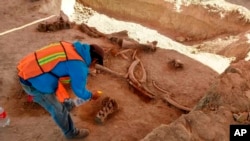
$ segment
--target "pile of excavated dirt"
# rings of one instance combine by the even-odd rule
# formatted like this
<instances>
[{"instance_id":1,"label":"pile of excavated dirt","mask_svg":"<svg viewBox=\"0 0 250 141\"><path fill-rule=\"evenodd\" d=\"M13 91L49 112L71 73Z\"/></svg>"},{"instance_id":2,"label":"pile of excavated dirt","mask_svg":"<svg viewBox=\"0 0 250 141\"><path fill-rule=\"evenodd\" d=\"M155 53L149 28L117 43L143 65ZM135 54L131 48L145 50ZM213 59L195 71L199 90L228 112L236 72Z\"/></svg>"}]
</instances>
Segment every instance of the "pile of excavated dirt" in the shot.
<instances>
[{"instance_id":1,"label":"pile of excavated dirt","mask_svg":"<svg viewBox=\"0 0 250 141\"><path fill-rule=\"evenodd\" d=\"M154 130L143 139L143 141L164 140L167 138L172 141L187 140L229 140L229 125L234 124L249 124L250 122L249 102L250 98L249 91L249 79L250 79L248 71L250 67L250 63L243 60L231 65L228 69L215 80L213 85L209 89L206 94L189 114L183 115L178 119L170 124L166 125L162 125Z\"/></svg>"},{"instance_id":2,"label":"pile of excavated dirt","mask_svg":"<svg viewBox=\"0 0 250 141\"><path fill-rule=\"evenodd\" d=\"M249 44L249 32L248 9L220 1L212 0L206 1L164 0L158 0L150 2L144 2L147 0L127 1L128 6L120 2L107 2L105 7L101 1L83 1L84 6L79 3L75 3L75 12L67 18L74 20L77 24L72 24L70 29L65 29L47 32L40 32L36 29L41 23L46 24L57 20L60 12L60 5L67 5L64 0L49 1L45 0L18 0L0 1L0 16L3 22L0 23L0 42L1 46L0 67L0 105L5 108L11 120L10 126L0 129L0 137L2 141L45 140L66 140L48 113L37 104L27 102L27 95L21 90L16 73L16 65L21 58L31 52L52 42L63 40L70 42L79 41L89 43L95 43L102 47L105 51L104 69L99 70L96 74L89 76L87 86L88 90L103 90L103 96L96 101L91 101L74 109L71 113L73 120L77 127L90 129L91 133L85 140L90 141L135 141L142 140L146 141L165 140L177 141L182 140L229 140L229 124L249 124L249 112L250 88L248 71L250 68L248 60ZM115 100L119 106L118 111L107 118L103 124L96 123L95 118L102 105L102 100L107 96ZM155 8L164 9L163 16L152 25L142 20L148 15L147 21L154 17L149 14L151 9L155 15L159 14ZM118 11L107 11L108 6L119 9ZM135 22L143 24L129 23L128 17ZM74 94L68 86L69 92L73 98ZM144 9L149 10L149 13L142 14ZM118 38L123 44L113 41ZM99 13L110 14L111 18ZM134 67L134 73L127 75ZM125 20L127 22L115 20L114 18ZM148 26L153 29L148 29L142 25ZM107 67L114 72L107 71ZM156 46L151 44L157 41ZM165 24L166 30L158 30L164 28ZM137 81L133 81L133 75ZM140 85L133 85L140 82Z\"/></svg>"}]
</instances>

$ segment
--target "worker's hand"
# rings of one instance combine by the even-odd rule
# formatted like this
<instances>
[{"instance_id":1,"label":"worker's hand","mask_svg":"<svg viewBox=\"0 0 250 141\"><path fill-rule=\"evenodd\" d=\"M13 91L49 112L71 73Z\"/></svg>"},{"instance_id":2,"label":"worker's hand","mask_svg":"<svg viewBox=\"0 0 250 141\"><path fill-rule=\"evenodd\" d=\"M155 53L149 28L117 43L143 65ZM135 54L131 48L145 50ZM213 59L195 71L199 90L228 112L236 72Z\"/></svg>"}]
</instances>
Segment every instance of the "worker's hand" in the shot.
<instances>
[{"instance_id":1,"label":"worker's hand","mask_svg":"<svg viewBox=\"0 0 250 141\"><path fill-rule=\"evenodd\" d=\"M102 91L94 91L96 92L92 92L92 98L90 99L95 100L96 100L102 95Z\"/></svg>"}]
</instances>

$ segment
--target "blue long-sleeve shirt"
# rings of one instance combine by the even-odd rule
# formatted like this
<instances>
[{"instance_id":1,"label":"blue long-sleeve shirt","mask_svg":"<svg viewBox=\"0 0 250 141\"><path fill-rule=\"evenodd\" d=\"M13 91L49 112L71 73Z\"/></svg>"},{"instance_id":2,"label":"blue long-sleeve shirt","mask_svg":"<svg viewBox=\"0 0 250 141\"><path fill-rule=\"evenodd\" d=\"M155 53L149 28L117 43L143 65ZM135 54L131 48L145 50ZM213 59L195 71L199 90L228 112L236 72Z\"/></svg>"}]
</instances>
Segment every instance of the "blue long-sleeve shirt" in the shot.
<instances>
[{"instance_id":1,"label":"blue long-sleeve shirt","mask_svg":"<svg viewBox=\"0 0 250 141\"><path fill-rule=\"evenodd\" d=\"M84 60L85 61L75 60L70 60L61 62L56 65L51 71L53 73L45 73L35 77L25 80L29 83L35 88L45 94L54 94L57 88L58 84L58 77L69 76L71 81L71 85L72 89L76 96L86 100L90 99L92 97L92 93L88 90L86 88L87 79L89 71L89 69L88 68L91 62L90 51L89 53L90 47L88 44L82 44L79 42L74 42L73 44L77 52Z\"/></svg>"}]
</instances>

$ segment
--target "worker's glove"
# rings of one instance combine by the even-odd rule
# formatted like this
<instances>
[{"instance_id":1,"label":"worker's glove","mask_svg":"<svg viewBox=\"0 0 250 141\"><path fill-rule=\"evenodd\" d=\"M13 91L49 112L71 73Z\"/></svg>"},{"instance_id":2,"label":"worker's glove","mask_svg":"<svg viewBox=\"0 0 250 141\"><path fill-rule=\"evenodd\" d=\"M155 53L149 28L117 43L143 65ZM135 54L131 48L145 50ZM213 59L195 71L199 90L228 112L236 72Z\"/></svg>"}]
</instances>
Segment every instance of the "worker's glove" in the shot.
<instances>
[{"instance_id":1,"label":"worker's glove","mask_svg":"<svg viewBox=\"0 0 250 141\"><path fill-rule=\"evenodd\" d=\"M91 98L92 100L96 100L102 95L102 91L94 91L96 92L92 92L92 97Z\"/></svg>"}]
</instances>

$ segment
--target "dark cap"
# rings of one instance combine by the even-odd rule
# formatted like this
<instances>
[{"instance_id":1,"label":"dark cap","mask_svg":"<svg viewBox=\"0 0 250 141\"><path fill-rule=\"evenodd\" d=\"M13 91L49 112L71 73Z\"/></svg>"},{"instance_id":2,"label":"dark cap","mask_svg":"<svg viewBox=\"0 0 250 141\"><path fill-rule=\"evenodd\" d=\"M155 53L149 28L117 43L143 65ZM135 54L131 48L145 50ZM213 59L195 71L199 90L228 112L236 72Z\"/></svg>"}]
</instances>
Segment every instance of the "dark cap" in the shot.
<instances>
[{"instance_id":1,"label":"dark cap","mask_svg":"<svg viewBox=\"0 0 250 141\"><path fill-rule=\"evenodd\" d=\"M95 44L91 44L90 47L90 55L92 60L97 59L97 63L101 65L103 65L104 51L101 47Z\"/></svg>"}]
</instances>

